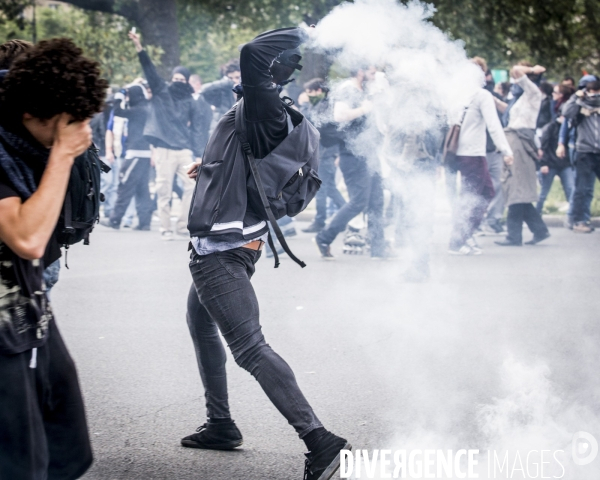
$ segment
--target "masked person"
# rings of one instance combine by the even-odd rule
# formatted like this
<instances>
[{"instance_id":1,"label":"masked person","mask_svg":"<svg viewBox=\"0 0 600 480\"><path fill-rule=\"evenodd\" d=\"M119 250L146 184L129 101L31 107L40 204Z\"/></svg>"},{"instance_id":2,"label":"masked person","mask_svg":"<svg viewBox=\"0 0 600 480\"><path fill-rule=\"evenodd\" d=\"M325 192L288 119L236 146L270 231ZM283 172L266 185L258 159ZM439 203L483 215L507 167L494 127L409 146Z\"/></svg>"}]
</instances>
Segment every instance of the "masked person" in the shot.
<instances>
[{"instance_id":1,"label":"masked person","mask_svg":"<svg viewBox=\"0 0 600 480\"><path fill-rule=\"evenodd\" d=\"M0 379L0 478L25 480L50 479L73 479L81 477L93 462L84 408L75 366L63 341L43 286L44 254L51 247L75 159L89 148L92 137L89 119L101 109L108 85L100 76L99 64L82 56L82 51L66 38L41 42L17 58L11 67L0 88Z\"/></svg>"},{"instance_id":2,"label":"masked person","mask_svg":"<svg viewBox=\"0 0 600 480\"><path fill-rule=\"evenodd\" d=\"M116 229L120 228L121 222L131 201L135 196L135 202L139 223L135 229L146 231L150 230L151 217L153 208L149 190L150 160L151 155L150 144L143 134L148 115L149 105L143 87L139 85L133 85L126 89L128 108L123 108L122 102L126 100L122 92L115 97L117 103L114 112L115 116L125 118L127 122L127 137L125 143L125 156L119 172L119 183L116 202L109 219L103 219L100 224Z\"/></svg>"},{"instance_id":3,"label":"masked person","mask_svg":"<svg viewBox=\"0 0 600 480\"><path fill-rule=\"evenodd\" d=\"M539 160L537 147L535 143L535 130L543 94L529 76L538 82L545 68L540 66L532 67L528 65L523 64L512 67L511 74L514 80L513 91L513 96L505 113L505 117L508 121L505 133L510 147L513 153L513 157L505 157L505 164L503 178L503 185L506 203L508 207L507 224L507 239L494 242L502 246L519 246L523 245L522 236L522 229L524 221L533 233L533 238L525 244L534 245L548 238L550 234L541 216L533 205L538 200L536 171Z\"/></svg>"},{"instance_id":4,"label":"masked person","mask_svg":"<svg viewBox=\"0 0 600 480\"><path fill-rule=\"evenodd\" d=\"M312 223L302 231L309 233L317 233L324 228L327 217L327 201L328 197L338 209L345 205L346 201L337 188L335 178L337 169L335 161L339 153L339 146L342 139L336 125L333 121L330 103L328 97L329 89L323 79L315 78L305 83L304 87L306 98L301 110L316 127L321 135L319 149L320 154L319 161L319 175L323 182L322 186L316 196L316 215Z\"/></svg>"},{"instance_id":5,"label":"masked person","mask_svg":"<svg viewBox=\"0 0 600 480\"><path fill-rule=\"evenodd\" d=\"M174 238L171 222L171 204L173 189L173 180L177 176L183 185L182 207L176 226L176 233L186 237L187 213L189 209L194 186L193 182L187 177L186 168L195 158L198 162L203 154L204 145L200 143L202 138L202 127L203 121L199 107L192 95L194 91L188 82L191 74L187 68L180 66L173 70L171 83L167 84L158 74L147 52L143 49L138 35L130 31L129 36L134 44L147 80L152 93L149 115L144 128L144 135L154 148L154 157L156 169L156 183L157 203L162 240L170 240Z\"/></svg>"},{"instance_id":6,"label":"masked person","mask_svg":"<svg viewBox=\"0 0 600 480\"><path fill-rule=\"evenodd\" d=\"M595 177L600 178L600 81L596 80L587 83L585 88L576 92L563 107L563 115L575 124L577 132L577 137L575 148L577 152L575 166L576 170L572 212L574 225L572 230L577 233L591 233L594 229L586 220L586 212L589 207L589 198L593 196Z\"/></svg>"},{"instance_id":7,"label":"masked person","mask_svg":"<svg viewBox=\"0 0 600 480\"><path fill-rule=\"evenodd\" d=\"M188 299L187 319L205 392L208 421L193 434L182 439L181 444L186 447L229 450L242 445L242 436L232 419L228 403L225 364L226 356L218 331L222 333L237 364L253 375L274 405L294 428L307 447L306 473L308 480L329 479L339 467L339 450L350 447L346 441L325 429L301 391L290 367L266 342L261 330L258 301L250 281L268 233L267 224L248 200L247 179L250 174L250 168L236 134L236 112L241 100L219 122L208 144L201 169L191 168L190 174L198 178L188 226L192 237L192 250L190 266L193 282ZM293 147L293 151L305 151L308 144L289 145L297 139L313 142L317 147L318 133L309 136L305 133L314 129L299 112L285 107L279 96L280 86L286 83L301 59L298 47L307 37L301 28L287 28L263 33L242 48L240 57L243 97L243 112L248 144L255 158L263 160L278 147Z\"/></svg>"}]
</instances>

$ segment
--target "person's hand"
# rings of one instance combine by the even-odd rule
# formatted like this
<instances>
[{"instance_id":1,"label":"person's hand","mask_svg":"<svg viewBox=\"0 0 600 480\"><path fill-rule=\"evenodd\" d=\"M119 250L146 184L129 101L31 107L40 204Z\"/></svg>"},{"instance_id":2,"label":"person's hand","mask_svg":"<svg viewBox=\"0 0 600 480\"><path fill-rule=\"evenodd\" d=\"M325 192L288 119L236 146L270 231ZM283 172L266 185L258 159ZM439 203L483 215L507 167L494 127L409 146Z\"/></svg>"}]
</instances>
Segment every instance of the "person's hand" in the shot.
<instances>
[{"instance_id":1,"label":"person's hand","mask_svg":"<svg viewBox=\"0 0 600 480\"><path fill-rule=\"evenodd\" d=\"M200 167L202 163L202 159L197 158L195 162L188 165L186 167L188 177L192 179L196 179Z\"/></svg>"},{"instance_id":2,"label":"person's hand","mask_svg":"<svg viewBox=\"0 0 600 480\"><path fill-rule=\"evenodd\" d=\"M128 34L129 37L132 41L135 47L137 52L142 52L143 48L141 44L140 38L138 34L133 32L134 31L130 31Z\"/></svg>"},{"instance_id":3,"label":"person's hand","mask_svg":"<svg viewBox=\"0 0 600 480\"><path fill-rule=\"evenodd\" d=\"M514 163L514 157L509 155L507 155L503 158L505 165L510 166Z\"/></svg>"},{"instance_id":4,"label":"person's hand","mask_svg":"<svg viewBox=\"0 0 600 480\"><path fill-rule=\"evenodd\" d=\"M62 113L57 121L55 129L54 141L52 149L59 152L65 156L73 159L85 152L92 142L92 131L89 125L89 120L72 122L72 118L70 114Z\"/></svg>"},{"instance_id":5,"label":"person's hand","mask_svg":"<svg viewBox=\"0 0 600 480\"><path fill-rule=\"evenodd\" d=\"M105 157L108 163L112 165L113 164L115 160L115 156L113 151L107 151Z\"/></svg>"},{"instance_id":6,"label":"person's hand","mask_svg":"<svg viewBox=\"0 0 600 480\"><path fill-rule=\"evenodd\" d=\"M558 144L558 146L556 150L556 155L560 158L564 158L566 154L566 150L564 144Z\"/></svg>"},{"instance_id":7,"label":"person's hand","mask_svg":"<svg viewBox=\"0 0 600 480\"><path fill-rule=\"evenodd\" d=\"M583 98L585 94L584 90L582 88L581 90L577 90L575 94L575 96L579 98Z\"/></svg>"},{"instance_id":8,"label":"person's hand","mask_svg":"<svg viewBox=\"0 0 600 480\"><path fill-rule=\"evenodd\" d=\"M305 92L303 92L299 95L298 100L298 105L303 105L310 102L309 97L307 93Z\"/></svg>"},{"instance_id":9,"label":"person's hand","mask_svg":"<svg viewBox=\"0 0 600 480\"><path fill-rule=\"evenodd\" d=\"M549 167L547 166L542 166L540 169L540 173L544 175L547 175L549 172Z\"/></svg>"},{"instance_id":10,"label":"person's hand","mask_svg":"<svg viewBox=\"0 0 600 480\"><path fill-rule=\"evenodd\" d=\"M532 68L532 73L538 75L544 73L546 70L546 68L542 66L538 65L537 65L533 67Z\"/></svg>"}]
</instances>

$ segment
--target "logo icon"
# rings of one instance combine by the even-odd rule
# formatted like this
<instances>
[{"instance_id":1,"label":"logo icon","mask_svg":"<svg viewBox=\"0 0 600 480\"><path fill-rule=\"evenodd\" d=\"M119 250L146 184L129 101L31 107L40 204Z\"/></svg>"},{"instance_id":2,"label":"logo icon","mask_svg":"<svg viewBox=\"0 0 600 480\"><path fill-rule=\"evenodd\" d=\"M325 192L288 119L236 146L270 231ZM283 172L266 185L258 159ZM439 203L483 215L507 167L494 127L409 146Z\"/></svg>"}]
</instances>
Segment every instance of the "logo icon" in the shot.
<instances>
[{"instance_id":1,"label":"logo icon","mask_svg":"<svg viewBox=\"0 0 600 480\"><path fill-rule=\"evenodd\" d=\"M572 457L575 464L579 466L587 465L594 461L598 454L598 443L594 436L586 432L579 431L574 434L572 442Z\"/></svg>"}]
</instances>

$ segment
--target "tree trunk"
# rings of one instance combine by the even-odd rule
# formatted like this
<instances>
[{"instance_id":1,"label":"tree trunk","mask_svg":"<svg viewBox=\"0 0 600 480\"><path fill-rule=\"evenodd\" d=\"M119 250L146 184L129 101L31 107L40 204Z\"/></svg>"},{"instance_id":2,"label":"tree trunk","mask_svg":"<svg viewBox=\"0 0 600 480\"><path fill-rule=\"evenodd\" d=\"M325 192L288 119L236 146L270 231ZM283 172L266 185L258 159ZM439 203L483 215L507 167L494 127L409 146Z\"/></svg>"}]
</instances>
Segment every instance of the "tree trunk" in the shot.
<instances>
[{"instance_id":1,"label":"tree trunk","mask_svg":"<svg viewBox=\"0 0 600 480\"><path fill-rule=\"evenodd\" d=\"M161 58L161 65L157 67L160 73L166 80L170 80L172 69L179 64L180 60L179 39L179 35L175 0L140 0L139 5L139 13L138 17L135 21L138 25L143 38L144 44L152 45L161 47L164 52Z\"/></svg>"},{"instance_id":2,"label":"tree trunk","mask_svg":"<svg viewBox=\"0 0 600 480\"><path fill-rule=\"evenodd\" d=\"M83 9L119 14L138 26L144 44L160 47L164 52L158 69L160 74L166 79L170 79L172 69L179 64L180 57L179 44L179 36L177 19L176 0L64 0L65 2Z\"/></svg>"}]
</instances>

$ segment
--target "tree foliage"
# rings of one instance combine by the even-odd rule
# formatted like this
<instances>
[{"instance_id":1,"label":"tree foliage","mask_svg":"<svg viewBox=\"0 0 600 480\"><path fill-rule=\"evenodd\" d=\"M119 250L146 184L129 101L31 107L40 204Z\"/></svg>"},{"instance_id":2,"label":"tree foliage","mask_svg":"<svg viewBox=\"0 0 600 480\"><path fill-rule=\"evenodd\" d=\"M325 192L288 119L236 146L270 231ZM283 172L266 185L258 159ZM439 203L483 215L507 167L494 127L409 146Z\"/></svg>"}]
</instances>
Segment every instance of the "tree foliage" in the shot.
<instances>
[{"instance_id":1,"label":"tree foliage","mask_svg":"<svg viewBox=\"0 0 600 480\"><path fill-rule=\"evenodd\" d=\"M102 62L108 75L115 81L128 78L127 69L139 70L127 43L121 34L133 24L140 29L146 45L155 45L164 55L162 59L165 74L176 63L187 64L207 81L218 78L218 66L238 55L237 47L262 31L285 26L316 23L342 1L335 0L65 0L88 11L84 16L78 11L64 20L61 34L67 34L79 42ZM431 0L437 10L432 21L452 37L464 41L468 54L484 56L492 67L506 68L522 58L547 66L555 76L565 73L577 75L583 70L596 71L600 70L600 1L592 0ZM21 12L31 0L0 0L0 33L5 39L14 36L23 37L29 28ZM44 13L39 18L41 39L45 34L43 22L59 24L61 20ZM321 59L310 58L310 52L305 59L310 63L321 61L321 71L329 65ZM320 69L307 68L306 76L316 74ZM176 20L168 17L176 10Z\"/></svg>"},{"instance_id":2,"label":"tree foliage","mask_svg":"<svg viewBox=\"0 0 600 480\"><path fill-rule=\"evenodd\" d=\"M141 75L142 71L134 49L125 34L131 27L131 23L122 17L118 15L83 10L66 6L59 6L55 8L37 8L37 38L40 40L57 37L67 37L73 39L76 44L82 48L87 56L96 60L101 64L103 75L113 84L121 85L128 82ZM22 31L18 22L5 20L0 26L1 41L11 38L19 38L28 40L32 38L31 24L25 23ZM161 50L150 45L149 53L155 61L159 61Z\"/></svg>"}]
</instances>

